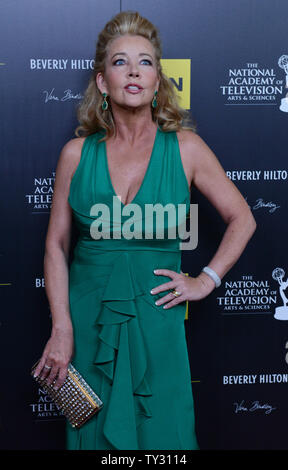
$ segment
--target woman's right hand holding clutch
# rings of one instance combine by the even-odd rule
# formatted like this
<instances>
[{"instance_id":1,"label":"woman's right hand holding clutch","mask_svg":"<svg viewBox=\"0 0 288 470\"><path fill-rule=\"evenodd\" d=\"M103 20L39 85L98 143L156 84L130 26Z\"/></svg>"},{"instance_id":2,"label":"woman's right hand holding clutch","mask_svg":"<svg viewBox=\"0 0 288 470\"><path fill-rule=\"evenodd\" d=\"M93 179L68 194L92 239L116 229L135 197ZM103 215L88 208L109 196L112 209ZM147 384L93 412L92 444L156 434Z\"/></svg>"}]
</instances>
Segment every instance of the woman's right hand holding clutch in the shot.
<instances>
[{"instance_id":1,"label":"woman's right hand holding clutch","mask_svg":"<svg viewBox=\"0 0 288 470\"><path fill-rule=\"evenodd\" d=\"M59 388L64 384L67 374L69 364L73 354L73 347L74 343L73 338L73 330L71 326L58 329L52 329L51 336L45 347L41 358L34 373L34 377L38 376L42 379L47 379L47 383L50 384L56 379L54 386L55 390Z\"/></svg>"}]
</instances>

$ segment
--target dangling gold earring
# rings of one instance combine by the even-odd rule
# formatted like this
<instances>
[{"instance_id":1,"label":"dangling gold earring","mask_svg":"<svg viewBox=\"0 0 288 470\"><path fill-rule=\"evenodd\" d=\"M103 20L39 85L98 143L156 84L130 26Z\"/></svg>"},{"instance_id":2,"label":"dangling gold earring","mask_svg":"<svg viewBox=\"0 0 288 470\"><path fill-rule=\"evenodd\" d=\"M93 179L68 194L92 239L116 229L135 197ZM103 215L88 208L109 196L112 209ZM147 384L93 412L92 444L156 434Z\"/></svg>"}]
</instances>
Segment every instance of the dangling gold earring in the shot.
<instances>
[{"instance_id":1,"label":"dangling gold earring","mask_svg":"<svg viewBox=\"0 0 288 470\"><path fill-rule=\"evenodd\" d=\"M107 99L107 93L103 92L105 93L102 93L102 95L104 99L102 103L102 108L104 111L107 110L108 106L108 103L106 97Z\"/></svg>"},{"instance_id":2,"label":"dangling gold earring","mask_svg":"<svg viewBox=\"0 0 288 470\"><path fill-rule=\"evenodd\" d=\"M157 106L158 105L156 97L158 92L159 91L155 90L154 95L154 97L152 101L152 107L155 109Z\"/></svg>"}]
</instances>

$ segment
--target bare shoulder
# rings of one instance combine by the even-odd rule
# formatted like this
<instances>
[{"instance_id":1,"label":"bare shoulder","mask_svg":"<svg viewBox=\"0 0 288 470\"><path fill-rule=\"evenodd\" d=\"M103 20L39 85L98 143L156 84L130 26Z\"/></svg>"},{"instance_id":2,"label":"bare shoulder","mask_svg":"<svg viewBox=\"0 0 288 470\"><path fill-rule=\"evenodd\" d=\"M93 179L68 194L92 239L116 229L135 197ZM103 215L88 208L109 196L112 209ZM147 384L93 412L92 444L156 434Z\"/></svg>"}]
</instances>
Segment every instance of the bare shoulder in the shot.
<instances>
[{"instance_id":1,"label":"bare shoulder","mask_svg":"<svg viewBox=\"0 0 288 470\"><path fill-rule=\"evenodd\" d=\"M195 184L195 176L197 169L202 168L202 170L211 163L211 160L217 160L214 154L202 138L197 134L191 130L187 129L182 129L177 132L178 141L181 157L185 173L190 184L190 186L193 181Z\"/></svg>"},{"instance_id":2,"label":"bare shoulder","mask_svg":"<svg viewBox=\"0 0 288 470\"><path fill-rule=\"evenodd\" d=\"M191 130L187 129L182 129L177 132L179 144L181 151L183 150L183 156L188 155L191 157L197 157L199 154L199 152L211 151L208 146L202 138L197 134Z\"/></svg>"},{"instance_id":3,"label":"bare shoulder","mask_svg":"<svg viewBox=\"0 0 288 470\"><path fill-rule=\"evenodd\" d=\"M60 154L58 164L58 168L70 174L71 178L72 177L79 163L81 157L82 147L86 137L77 137L79 138L74 138L68 141L63 147Z\"/></svg>"},{"instance_id":4,"label":"bare shoulder","mask_svg":"<svg viewBox=\"0 0 288 470\"><path fill-rule=\"evenodd\" d=\"M189 129L180 129L177 133L178 138L179 142L180 143L188 145L190 144L190 145L197 142L197 140L202 139L196 133Z\"/></svg>"},{"instance_id":5,"label":"bare shoulder","mask_svg":"<svg viewBox=\"0 0 288 470\"><path fill-rule=\"evenodd\" d=\"M221 166L219 160L211 149L203 139L197 134L190 130L183 129L177 133L181 155L184 163L189 167L192 172L194 177L196 170L206 171L212 170L221 170Z\"/></svg>"},{"instance_id":6,"label":"bare shoulder","mask_svg":"<svg viewBox=\"0 0 288 470\"><path fill-rule=\"evenodd\" d=\"M62 151L66 152L64 153L68 153L72 154L79 151L79 149L81 150L85 137L75 137L77 138L73 138L66 143L63 147Z\"/></svg>"},{"instance_id":7,"label":"bare shoulder","mask_svg":"<svg viewBox=\"0 0 288 470\"><path fill-rule=\"evenodd\" d=\"M244 198L234 184L228 177L220 162L214 153L200 136L191 131L184 130L179 132L179 146L183 152L182 158L184 157L192 174L193 185L207 198L220 214L226 223L232 220L236 214L246 211L248 206Z\"/></svg>"}]
</instances>

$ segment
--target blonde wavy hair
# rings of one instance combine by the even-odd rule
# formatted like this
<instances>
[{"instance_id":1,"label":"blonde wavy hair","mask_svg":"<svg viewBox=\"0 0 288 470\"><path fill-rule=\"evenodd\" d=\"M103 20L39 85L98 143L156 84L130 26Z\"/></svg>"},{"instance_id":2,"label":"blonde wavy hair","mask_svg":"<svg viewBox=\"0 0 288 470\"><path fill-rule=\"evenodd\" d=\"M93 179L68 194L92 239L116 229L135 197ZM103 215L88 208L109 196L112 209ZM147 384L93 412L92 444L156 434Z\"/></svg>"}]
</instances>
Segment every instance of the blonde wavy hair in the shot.
<instances>
[{"instance_id":1,"label":"blonde wavy hair","mask_svg":"<svg viewBox=\"0 0 288 470\"><path fill-rule=\"evenodd\" d=\"M162 130L168 132L183 129L189 129L195 132L196 128L194 124L190 124L190 119L189 112L181 107L178 102L178 98L171 80L163 73L160 61L162 54L162 48L160 39L157 28L148 20L144 18L137 12L126 11L118 14L111 19L100 33L98 37L94 62L94 68L82 100L78 106L77 113L79 124L75 131L76 136L80 137L87 136L101 130L107 132L102 140L106 140L111 136L115 134L115 125L112 110L108 100L108 110L102 110L103 97L96 84L96 77L99 72L105 74L105 63L108 47L111 42L118 37L126 34L143 36L144 38L148 39L154 48L158 74L160 78L160 82L157 97L157 108L151 108L152 116L152 120L161 126Z\"/></svg>"}]
</instances>

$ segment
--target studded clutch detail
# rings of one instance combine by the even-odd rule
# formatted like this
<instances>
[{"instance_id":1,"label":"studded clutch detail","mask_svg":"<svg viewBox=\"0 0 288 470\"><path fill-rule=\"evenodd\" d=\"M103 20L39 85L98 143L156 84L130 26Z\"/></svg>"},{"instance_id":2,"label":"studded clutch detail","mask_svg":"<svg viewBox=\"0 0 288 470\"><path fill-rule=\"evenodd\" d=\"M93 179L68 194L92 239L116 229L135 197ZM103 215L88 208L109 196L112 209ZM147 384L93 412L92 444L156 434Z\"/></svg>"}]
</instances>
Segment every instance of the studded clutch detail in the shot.
<instances>
[{"instance_id":1,"label":"studded clutch detail","mask_svg":"<svg viewBox=\"0 0 288 470\"><path fill-rule=\"evenodd\" d=\"M34 378L36 381L49 396L68 420L72 426L72 427L79 428L103 407L103 403L97 395L86 382L70 362L68 369L68 373L64 383L57 391L53 387L54 382L50 385L46 384L46 379L42 379L38 376ZM39 361L32 367L31 374L33 375Z\"/></svg>"}]
</instances>

